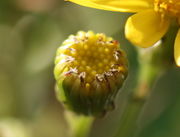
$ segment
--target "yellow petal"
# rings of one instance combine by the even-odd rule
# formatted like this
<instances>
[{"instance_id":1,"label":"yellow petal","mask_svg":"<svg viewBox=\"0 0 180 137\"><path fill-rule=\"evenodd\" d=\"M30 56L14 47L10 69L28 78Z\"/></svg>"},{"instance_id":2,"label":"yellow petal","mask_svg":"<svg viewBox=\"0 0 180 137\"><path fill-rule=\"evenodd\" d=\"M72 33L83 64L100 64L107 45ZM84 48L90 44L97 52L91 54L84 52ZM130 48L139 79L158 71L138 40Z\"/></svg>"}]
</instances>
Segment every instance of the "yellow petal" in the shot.
<instances>
[{"instance_id":1,"label":"yellow petal","mask_svg":"<svg viewBox=\"0 0 180 137\"><path fill-rule=\"evenodd\" d=\"M154 10L148 10L141 12L134 15L128 18L127 22L125 26L125 32L126 38L132 42L133 44L141 47L146 48L153 45L159 40L160 40L165 33L166 33L169 26L169 19L165 18L162 18L159 13L152 11Z\"/></svg>"},{"instance_id":2,"label":"yellow petal","mask_svg":"<svg viewBox=\"0 0 180 137\"><path fill-rule=\"evenodd\" d=\"M174 55L177 66L180 67L180 29L179 29L176 37L174 49Z\"/></svg>"},{"instance_id":3,"label":"yellow petal","mask_svg":"<svg viewBox=\"0 0 180 137\"><path fill-rule=\"evenodd\" d=\"M148 9L153 7L153 1L155 0L68 0L66 1L70 1L83 6L94 8L100 9L113 11L126 12L138 12L143 10Z\"/></svg>"}]
</instances>

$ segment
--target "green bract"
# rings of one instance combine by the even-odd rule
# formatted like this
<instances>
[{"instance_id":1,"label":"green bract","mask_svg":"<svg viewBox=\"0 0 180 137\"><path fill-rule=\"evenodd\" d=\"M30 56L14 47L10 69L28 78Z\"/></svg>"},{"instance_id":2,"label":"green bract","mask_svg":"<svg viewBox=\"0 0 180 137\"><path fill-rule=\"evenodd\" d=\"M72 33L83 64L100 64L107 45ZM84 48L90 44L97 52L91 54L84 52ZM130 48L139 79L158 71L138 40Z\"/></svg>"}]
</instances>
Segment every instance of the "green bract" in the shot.
<instances>
[{"instance_id":1,"label":"green bract","mask_svg":"<svg viewBox=\"0 0 180 137\"><path fill-rule=\"evenodd\" d=\"M103 34L94 34L91 30L86 33L80 30L76 36L72 35L66 40L63 42L62 46L58 48L55 60L55 67L54 72L57 83L57 95L58 99L64 103L66 107L78 113L81 113L87 115L103 115L106 111L111 110L114 106L113 102L117 92L122 85L127 76L127 60L125 54L119 47L119 43L111 38L107 37Z\"/></svg>"}]
</instances>

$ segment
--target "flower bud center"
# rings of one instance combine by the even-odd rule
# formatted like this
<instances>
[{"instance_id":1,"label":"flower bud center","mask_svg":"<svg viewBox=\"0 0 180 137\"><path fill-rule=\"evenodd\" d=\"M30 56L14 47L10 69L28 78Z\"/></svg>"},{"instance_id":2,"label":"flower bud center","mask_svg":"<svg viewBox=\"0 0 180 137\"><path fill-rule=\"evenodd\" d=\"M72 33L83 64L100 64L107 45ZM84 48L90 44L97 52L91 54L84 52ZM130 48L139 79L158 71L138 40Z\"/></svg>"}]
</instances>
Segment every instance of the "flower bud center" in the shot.
<instances>
[{"instance_id":1,"label":"flower bud center","mask_svg":"<svg viewBox=\"0 0 180 137\"><path fill-rule=\"evenodd\" d=\"M124 64L124 60L123 53L119 48L119 43L111 38L99 33L98 34L94 34L94 33L90 31L86 33L81 31L75 36L73 35L68 38L63 44L67 46L61 48L60 56L65 55L64 57L66 62L69 62L67 66L66 67L65 75L70 73L72 72L78 74L79 76L85 84L86 88L89 89L91 85L97 78L102 76L103 78L105 73L113 72L112 71L122 72L126 70Z\"/></svg>"}]
</instances>

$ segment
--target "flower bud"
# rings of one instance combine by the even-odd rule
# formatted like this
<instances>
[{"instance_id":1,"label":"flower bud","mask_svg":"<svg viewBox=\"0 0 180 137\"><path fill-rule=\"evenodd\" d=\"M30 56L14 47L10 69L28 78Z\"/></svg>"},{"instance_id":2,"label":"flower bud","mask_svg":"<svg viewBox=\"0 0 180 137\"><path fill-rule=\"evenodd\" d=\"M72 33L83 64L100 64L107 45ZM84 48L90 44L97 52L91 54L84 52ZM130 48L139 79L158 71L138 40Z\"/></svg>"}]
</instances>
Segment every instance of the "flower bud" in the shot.
<instances>
[{"instance_id":1,"label":"flower bud","mask_svg":"<svg viewBox=\"0 0 180 137\"><path fill-rule=\"evenodd\" d=\"M64 103L66 107L78 113L89 115L101 115L110 110L114 107L114 99L118 91L122 85L127 76L127 61L125 53L120 49L118 41L114 40L110 37L107 37L103 34L99 33L95 34L91 31L85 32L79 31L76 36L70 35L68 39L64 41L62 45L58 48L55 60L55 67L54 72L57 83L57 95L58 99Z\"/></svg>"}]
</instances>

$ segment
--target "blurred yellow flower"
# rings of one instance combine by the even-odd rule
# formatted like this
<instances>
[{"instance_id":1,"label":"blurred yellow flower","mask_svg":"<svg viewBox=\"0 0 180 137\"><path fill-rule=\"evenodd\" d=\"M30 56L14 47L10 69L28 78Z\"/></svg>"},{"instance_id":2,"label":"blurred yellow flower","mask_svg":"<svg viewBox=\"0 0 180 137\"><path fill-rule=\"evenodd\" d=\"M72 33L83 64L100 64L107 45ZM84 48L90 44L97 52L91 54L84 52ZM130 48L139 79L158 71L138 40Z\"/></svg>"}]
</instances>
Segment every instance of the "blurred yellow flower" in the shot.
<instances>
[{"instance_id":1,"label":"blurred yellow flower","mask_svg":"<svg viewBox=\"0 0 180 137\"><path fill-rule=\"evenodd\" d=\"M81 5L94 8L106 10L124 12L137 12L139 13L135 14L128 18L127 22L125 26L125 34L127 39L128 39L135 45L145 48L149 47L153 45L164 36L168 29L171 21L174 18L180 25L180 0L68 0L77 4ZM176 63L180 68L180 30L179 28L175 42L174 51L174 55Z\"/></svg>"}]
</instances>

